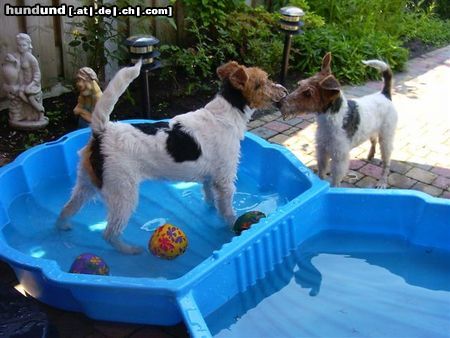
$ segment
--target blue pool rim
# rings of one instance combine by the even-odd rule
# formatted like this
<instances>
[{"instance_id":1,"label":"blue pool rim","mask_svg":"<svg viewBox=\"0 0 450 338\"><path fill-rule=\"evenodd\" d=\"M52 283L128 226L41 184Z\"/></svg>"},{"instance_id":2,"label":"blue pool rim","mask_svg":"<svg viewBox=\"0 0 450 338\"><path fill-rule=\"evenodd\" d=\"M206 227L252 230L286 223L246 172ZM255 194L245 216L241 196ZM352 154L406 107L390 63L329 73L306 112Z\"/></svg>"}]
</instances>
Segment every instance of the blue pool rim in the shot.
<instances>
[{"instance_id":1,"label":"blue pool rim","mask_svg":"<svg viewBox=\"0 0 450 338\"><path fill-rule=\"evenodd\" d=\"M62 287L77 288L81 282L84 287L100 288L104 289L125 288L132 290L149 290L153 293L172 299L179 306L180 316L185 322L192 336L199 337L207 337L211 335L203 318L238 293L242 292L254 283L259 276L257 275L243 282L233 294L225 294L211 305L198 304L198 296L209 280L218 280L222 269L227 264L231 265L237 257L270 232L277 228L293 226L289 224L289 215L294 212L305 203L312 203L327 194L338 195L385 196L405 196L417 198L425 204L445 205L450 211L450 201L433 197L418 191L400 190L395 189L385 190L338 188L330 188L329 184L319 179L288 150L281 146L270 143L251 133L246 133L246 137L257 143L261 147L274 149L280 153L310 180L311 187L285 205L279 208L278 212L260 221L260 225L234 238L186 274L179 278L170 280L162 280L151 278L142 278L110 276L77 275L62 271L55 261L31 257L9 246L0 232L0 258L6 261L15 269L16 273L29 272L34 276L39 276L50 284L56 284ZM72 137L90 133L88 129L81 129L68 134L56 141L37 146L19 155L16 160L0 169L0 183L3 175L22 166L29 157L47 147L61 147ZM0 205L0 230L9 222L6 213L7 206ZM133 120L128 122L138 123L149 122L148 120ZM289 243L284 250L290 250L293 243ZM163 325L170 325L175 323L159 323ZM271 264L277 263L275 258ZM261 270L271 268L267 266Z\"/></svg>"},{"instance_id":2,"label":"blue pool rim","mask_svg":"<svg viewBox=\"0 0 450 338\"><path fill-rule=\"evenodd\" d=\"M150 287L156 290L164 290L176 293L182 292L202 276L191 276L195 270L208 270L213 269L218 264L219 258L237 251L240 247L245 246L248 231L239 236L235 236L230 243L225 243L220 250L214 251L212 255L215 259L215 263L205 260L192 270L183 276L176 279L160 280L152 278L140 278L116 276L107 276L75 275L61 270L56 262L29 256L7 245L2 237L0 237L0 258L23 268L39 269L47 279L54 282L71 284L73 280L82 279L85 284L94 286L103 285L104 280L115 283L132 282L138 281L142 283L133 283L133 286L139 288L146 288ZM274 149L282 153L289 161L295 165L298 170L307 175L311 183L311 188L282 207L283 208L290 208L297 204L302 200L314 195L322 189L328 187L328 183L322 181L305 166L288 150L284 147L270 143L254 134L247 132L244 136L254 141L262 147ZM29 157L47 147L52 146L62 146L71 138L83 134L90 134L89 128L83 128L64 135L60 139L42 144L31 148L22 153L12 162L0 168L0 180L3 175L12 170L23 165ZM270 221L272 216L260 220L258 228L259 232L263 230ZM142 123L155 122L152 120L128 120L120 122L135 123ZM0 225L0 230L6 225Z\"/></svg>"}]
</instances>

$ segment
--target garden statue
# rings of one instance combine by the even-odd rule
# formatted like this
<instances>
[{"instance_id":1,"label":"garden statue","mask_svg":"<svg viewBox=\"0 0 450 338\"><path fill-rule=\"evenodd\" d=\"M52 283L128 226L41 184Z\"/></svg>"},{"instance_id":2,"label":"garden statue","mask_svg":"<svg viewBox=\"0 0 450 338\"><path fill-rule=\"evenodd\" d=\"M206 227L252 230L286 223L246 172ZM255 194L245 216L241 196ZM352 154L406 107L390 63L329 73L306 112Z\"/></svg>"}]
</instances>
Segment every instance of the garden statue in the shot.
<instances>
[{"instance_id":1,"label":"garden statue","mask_svg":"<svg viewBox=\"0 0 450 338\"><path fill-rule=\"evenodd\" d=\"M2 70L4 77L3 89L7 94L9 101L9 123L11 127L18 129L32 130L44 127L48 124L48 119L44 114L45 110L42 103L41 74L38 61L32 54L31 38L26 33L19 33L16 37L17 49L17 53L8 53L2 65Z\"/></svg>"},{"instance_id":2,"label":"garden statue","mask_svg":"<svg viewBox=\"0 0 450 338\"><path fill-rule=\"evenodd\" d=\"M102 92L99 85L99 81L97 76L94 70L88 67L84 67L79 69L76 75L76 86L79 92L78 101L76 106L73 111L75 115L79 116L79 127L87 127L91 120L91 115L94 109L96 103L102 95Z\"/></svg>"}]
</instances>

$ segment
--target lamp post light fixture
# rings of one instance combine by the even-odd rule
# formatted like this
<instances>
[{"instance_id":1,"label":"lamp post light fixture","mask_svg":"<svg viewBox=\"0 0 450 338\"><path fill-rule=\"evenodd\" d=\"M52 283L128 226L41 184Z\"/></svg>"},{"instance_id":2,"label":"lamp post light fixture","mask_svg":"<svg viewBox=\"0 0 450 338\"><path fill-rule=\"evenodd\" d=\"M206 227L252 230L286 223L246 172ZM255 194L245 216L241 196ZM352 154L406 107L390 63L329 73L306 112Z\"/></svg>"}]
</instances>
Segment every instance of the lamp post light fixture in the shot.
<instances>
[{"instance_id":1,"label":"lamp post light fixture","mask_svg":"<svg viewBox=\"0 0 450 338\"><path fill-rule=\"evenodd\" d=\"M285 37L283 54L282 67L280 75L280 83L284 85L287 73L292 36L295 35L301 34L304 32L300 29L304 24L302 18L305 14L303 10L297 7L291 6L280 8L281 18L279 22L281 31L285 33Z\"/></svg>"},{"instance_id":2,"label":"lamp post light fixture","mask_svg":"<svg viewBox=\"0 0 450 338\"><path fill-rule=\"evenodd\" d=\"M158 58L160 56L160 52L154 49L159 42L158 39L150 35L136 35L127 38L126 43L128 47L130 60L133 65L142 59L142 64L141 71L139 76L141 84L141 102L143 114L145 118L151 118L150 90L151 84L149 78L150 73L155 70L160 68L161 64Z\"/></svg>"}]
</instances>

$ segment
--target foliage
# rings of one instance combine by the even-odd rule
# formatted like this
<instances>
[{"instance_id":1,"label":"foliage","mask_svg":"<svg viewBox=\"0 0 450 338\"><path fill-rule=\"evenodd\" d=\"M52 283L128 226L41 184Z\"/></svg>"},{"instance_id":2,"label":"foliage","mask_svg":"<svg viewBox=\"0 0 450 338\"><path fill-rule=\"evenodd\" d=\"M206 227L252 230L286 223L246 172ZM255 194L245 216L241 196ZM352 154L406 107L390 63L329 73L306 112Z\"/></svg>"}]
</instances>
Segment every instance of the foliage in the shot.
<instances>
[{"instance_id":1,"label":"foliage","mask_svg":"<svg viewBox=\"0 0 450 338\"><path fill-rule=\"evenodd\" d=\"M279 0L277 1L271 1L271 5L266 8L271 12L278 12L282 7L289 6L294 6L302 9L305 14L303 18L305 24L304 28L305 30L309 29L323 26L325 23L324 18L311 10L307 0Z\"/></svg>"},{"instance_id":2,"label":"foliage","mask_svg":"<svg viewBox=\"0 0 450 338\"><path fill-rule=\"evenodd\" d=\"M245 2L242 0L183 0L183 4L186 10L186 16L192 20L197 26L205 28L208 31L214 31L218 28L224 27L229 13L232 12L241 6Z\"/></svg>"},{"instance_id":3,"label":"foliage","mask_svg":"<svg viewBox=\"0 0 450 338\"><path fill-rule=\"evenodd\" d=\"M309 31L307 34L300 36L294 40L292 53L293 59L291 63L292 68L297 70L305 76L309 76L316 72L320 69L321 61L326 52L331 51L333 57L332 68L335 75L341 82L352 83L359 83L368 77L375 77L377 73L363 65L361 60L369 59L373 58L382 59L389 63L394 70L401 70L408 57L408 53L406 49L400 47L401 42L392 38L385 34L376 33L372 33L363 37L350 34L345 30L336 25L328 25Z\"/></svg>"},{"instance_id":4,"label":"foliage","mask_svg":"<svg viewBox=\"0 0 450 338\"><path fill-rule=\"evenodd\" d=\"M188 80L186 91L191 93L197 90L211 88L211 81L204 81L212 78L215 73L215 69L221 64L232 59L247 65L262 67L271 74L277 73L283 49L282 37L277 28L278 15L269 13L261 8L254 9L246 6L228 14L222 27L216 27L216 31L213 35L206 27L199 26L192 18L188 20L188 29L196 42L191 47L183 48L173 45L166 45L161 47L162 57L168 64L162 74L165 79L169 78L174 82L178 83L177 79L181 77Z\"/></svg>"},{"instance_id":5,"label":"foliage","mask_svg":"<svg viewBox=\"0 0 450 338\"><path fill-rule=\"evenodd\" d=\"M409 0L408 6L416 11L418 10L422 10L428 13L433 13L437 14L440 18L445 20L450 18L450 1L446 0Z\"/></svg>"},{"instance_id":6,"label":"foliage","mask_svg":"<svg viewBox=\"0 0 450 338\"><path fill-rule=\"evenodd\" d=\"M433 13L421 10L417 10L405 14L401 28L402 28L400 34L405 42L415 40L419 40L427 44L438 47L443 46L450 41L450 20L445 21L437 19Z\"/></svg>"},{"instance_id":7,"label":"foliage","mask_svg":"<svg viewBox=\"0 0 450 338\"><path fill-rule=\"evenodd\" d=\"M208 85L204 80L209 78L211 74L216 52L215 46L207 34L203 34L204 28L199 28L194 21L190 27L190 32L197 38L197 43L192 47L184 48L174 45L163 45L160 49L163 59L166 63L166 67L163 68L162 76L163 80L169 80L178 84L178 78L183 78L187 79L186 90L188 95L198 90L206 89Z\"/></svg>"},{"instance_id":8,"label":"foliage","mask_svg":"<svg viewBox=\"0 0 450 338\"><path fill-rule=\"evenodd\" d=\"M127 48L123 42L128 35L128 28L129 24L128 20L122 17L112 18L108 18L101 16L95 16L93 17L86 17L82 22L74 21L69 24L72 26L71 32L72 40L68 43L71 48L69 52L76 63L79 59L80 53L87 55L87 65L96 71L100 79L102 79L105 65L112 60L117 61L121 64L125 64L128 56ZM119 0L114 3L120 8L127 7L134 7L142 3L137 0ZM145 31L144 24L145 16L133 23L137 30ZM82 0L83 6L92 5L97 5L101 3L97 0ZM110 42L118 47L112 50L104 47ZM77 64L74 66L78 67L81 66Z\"/></svg>"},{"instance_id":9,"label":"foliage","mask_svg":"<svg viewBox=\"0 0 450 338\"><path fill-rule=\"evenodd\" d=\"M228 53L224 53L222 62L228 59L235 59L240 62L249 66L258 66L264 69L270 74L274 74L278 71L283 49L283 38L277 27L278 15L269 13L261 8L252 9L248 8L233 13L228 17L225 28L219 31L219 35L218 44L228 46Z\"/></svg>"},{"instance_id":10,"label":"foliage","mask_svg":"<svg viewBox=\"0 0 450 338\"><path fill-rule=\"evenodd\" d=\"M333 69L340 81L357 83L377 74L375 70L367 68L360 61L364 59L377 58L387 61L394 70L401 70L408 57L408 50L403 47L408 41L419 40L428 45L439 46L450 42L450 23L435 16L439 9L443 14L450 6L446 0L268 0L265 7L252 8L243 0L182 0L182 4L186 17L186 29L189 37L184 45L162 45L160 49L166 66L161 71L161 81L172 84L185 94L190 94L200 90L216 90L215 68L229 60L235 60L246 65L262 67L272 76L279 72L284 36L278 31L279 8L290 5L304 9L305 34L294 38L289 67L306 76L316 71L324 54L330 50L333 54ZM82 23L79 31L70 44L87 52L92 58L89 64L95 69L101 68L108 59L124 59L126 55L123 44L118 43L122 50L112 53L100 47L109 40L121 41L126 33L124 29L128 23L117 17L114 26L110 21L97 18L89 18ZM117 6L138 5L137 0L118 0ZM175 21L170 19L172 25L176 26ZM175 4L176 0L170 0L170 4Z\"/></svg>"},{"instance_id":11,"label":"foliage","mask_svg":"<svg viewBox=\"0 0 450 338\"><path fill-rule=\"evenodd\" d=\"M82 22L72 22L71 25L73 26L72 33L73 40L69 41L69 46L74 49L70 52L74 60L78 60L77 56L82 48L83 54L87 54L87 63L100 77L103 72L103 68L107 63L109 58L115 59L115 54L110 52L104 48L106 42L115 37L115 31L112 22L101 17L87 17Z\"/></svg>"}]
</instances>

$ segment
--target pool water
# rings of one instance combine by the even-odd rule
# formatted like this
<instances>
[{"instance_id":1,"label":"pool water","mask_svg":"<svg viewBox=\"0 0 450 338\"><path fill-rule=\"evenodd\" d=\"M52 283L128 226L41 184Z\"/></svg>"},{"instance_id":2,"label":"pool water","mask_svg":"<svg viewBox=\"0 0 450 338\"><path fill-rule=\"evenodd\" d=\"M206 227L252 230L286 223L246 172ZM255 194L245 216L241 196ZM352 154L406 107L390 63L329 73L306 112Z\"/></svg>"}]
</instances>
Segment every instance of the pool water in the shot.
<instances>
[{"instance_id":1,"label":"pool water","mask_svg":"<svg viewBox=\"0 0 450 338\"><path fill-rule=\"evenodd\" d=\"M22 194L13 201L8 210L10 222L3 230L5 238L9 245L26 254L38 258L55 260L63 271L68 271L73 261L79 254L87 252L102 256L110 268L110 274L114 276L137 277L148 277L166 279L174 279L183 275L208 257L212 252L231 240L234 235L218 215L215 208L204 202L201 184L186 182L174 182L146 181L141 184L139 203L124 233L125 240L146 248L153 231L159 226L167 222L178 226L186 233L189 243L186 253L174 260L168 261L153 256L147 251L132 258L117 252L102 239L102 232L106 225L106 209L100 197L85 205L72 219L73 230L67 231L58 231L54 225L58 215L64 204L68 199L75 181L74 177L65 176L49 177L32 188L32 193ZM240 171L237 186L237 192L234 199L234 207L238 215L250 210L259 210L270 216L279 206L288 203L288 198L279 194L269 186L261 187L246 171Z\"/></svg>"},{"instance_id":2,"label":"pool water","mask_svg":"<svg viewBox=\"0 0 450 338\"><path fill-rule=\"evenodd\" d=\"M366 234L326 230L304 241L297 249L272 271L245 292L236 296L205 319L214 336L219 337L405 337L449 337L450 329L450 252L411 244L403 238L377 234Z\"/></svg>"}]
</instances>

